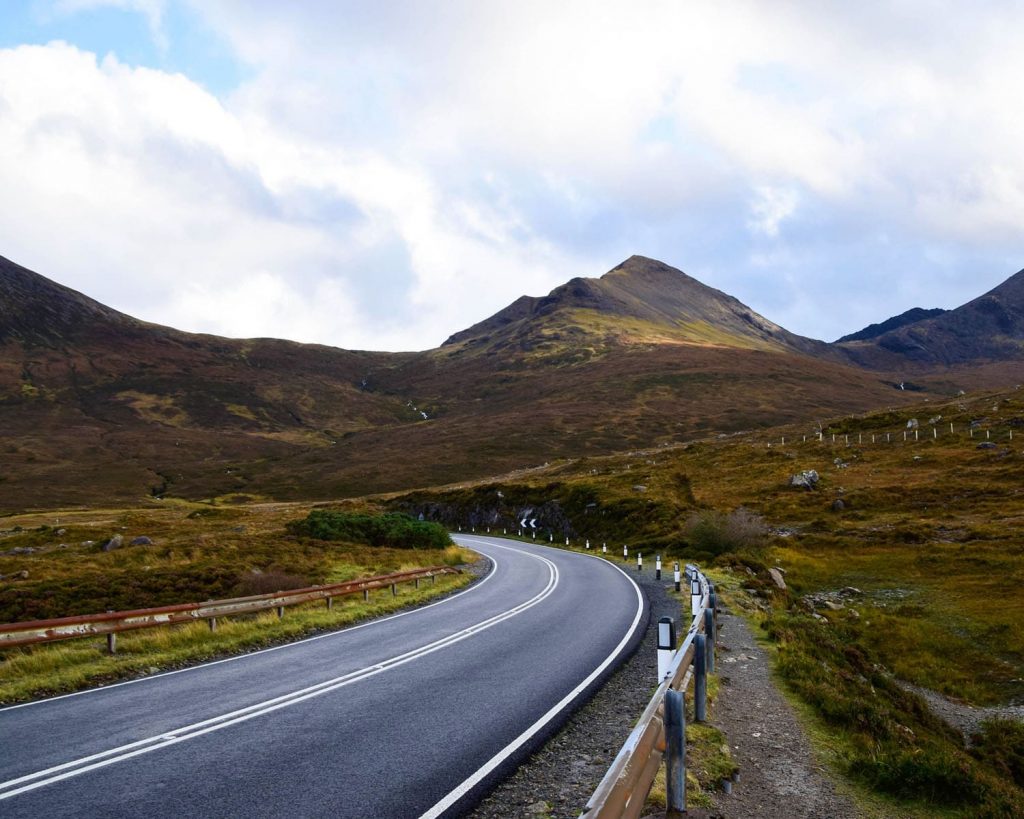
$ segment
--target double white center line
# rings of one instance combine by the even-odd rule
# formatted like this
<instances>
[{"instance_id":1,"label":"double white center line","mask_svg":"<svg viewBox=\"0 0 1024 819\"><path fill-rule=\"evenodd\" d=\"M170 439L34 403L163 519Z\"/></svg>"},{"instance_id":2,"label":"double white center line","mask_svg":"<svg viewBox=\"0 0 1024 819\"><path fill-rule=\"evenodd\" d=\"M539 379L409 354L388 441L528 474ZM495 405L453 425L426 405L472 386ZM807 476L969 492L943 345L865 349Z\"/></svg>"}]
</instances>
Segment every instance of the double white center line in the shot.
<instances>
[{"instance_id":1,"label":"double white center line","mask_svg":"<svg viewBox=\"0 0 1024 819\"><path fill-rule=\"evenodd\" d=\"M548 582L540 592L522 603L461 630L412 650L347 674L280 696L176 729L74 760L0 783L0 801L94 770L199 737L204 735L314 698L366 679L453 645L526 611L540 603L553 593L559 582L559 573L555 564L546 558L530 554L547 565L549 572Z\"/></svg>"}]
</instances>

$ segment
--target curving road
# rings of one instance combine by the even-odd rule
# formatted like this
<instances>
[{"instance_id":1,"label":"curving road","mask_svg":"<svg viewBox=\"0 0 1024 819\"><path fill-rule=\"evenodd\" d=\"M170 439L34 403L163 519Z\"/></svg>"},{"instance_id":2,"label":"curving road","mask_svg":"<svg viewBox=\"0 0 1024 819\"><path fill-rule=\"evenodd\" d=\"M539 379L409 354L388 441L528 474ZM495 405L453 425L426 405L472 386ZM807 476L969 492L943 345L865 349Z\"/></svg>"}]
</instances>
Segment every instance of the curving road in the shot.
<instances>
[{"instance_id":1,"label":"curving road","mask_svg":"<svg viewBox=\"0 0 1024 819\"><path fill-rule=\"evenodd\" d=\"M460 536L455 539L491 559L493 571L471 588L423 608L302 641L179 671L0 710L0 816L7 817L329 817L431 817L457 815L475 803L496 781L540 744L637 643L646 624L646 604L637 586L616 566L594 557L496 538Z\"/></svg>"}]
</instances>

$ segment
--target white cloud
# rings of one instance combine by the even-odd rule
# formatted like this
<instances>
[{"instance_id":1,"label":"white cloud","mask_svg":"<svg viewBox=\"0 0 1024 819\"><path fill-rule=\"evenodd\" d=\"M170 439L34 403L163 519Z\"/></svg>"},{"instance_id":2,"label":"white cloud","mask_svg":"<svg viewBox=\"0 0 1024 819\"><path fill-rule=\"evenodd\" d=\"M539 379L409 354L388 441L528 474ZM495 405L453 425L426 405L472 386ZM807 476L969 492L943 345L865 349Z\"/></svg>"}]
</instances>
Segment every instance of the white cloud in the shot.
<instances>
[{"instance_id":1,"label":"white cloud","mask_svg":"<svg viewBox=\"0 0 1024 819\"><path fill-rule=\"evenodd\" d=\"M527 292L538 294L574 275L597 275L633 252L649 252L703 276L798 332L831 337L856 328L843 322L884 319L907 299L952 306L1007 276L1024 235L1024 118L1013 83L1024 71L1024 13L1006 5L854 8L838 3L586 2L317 3L287 4L234 0L182 0L234 48L251 78L226 98L213 97L193 78L101 60L63 44L0 51L0 185L24 193L0 205L0 251L142 317L226 334L289 334L352 347L425 347ZM68 15L106 4L137 10L162 37L170 6L162 0L58 0L56 11Z\"/></svg>"}]
</instances>

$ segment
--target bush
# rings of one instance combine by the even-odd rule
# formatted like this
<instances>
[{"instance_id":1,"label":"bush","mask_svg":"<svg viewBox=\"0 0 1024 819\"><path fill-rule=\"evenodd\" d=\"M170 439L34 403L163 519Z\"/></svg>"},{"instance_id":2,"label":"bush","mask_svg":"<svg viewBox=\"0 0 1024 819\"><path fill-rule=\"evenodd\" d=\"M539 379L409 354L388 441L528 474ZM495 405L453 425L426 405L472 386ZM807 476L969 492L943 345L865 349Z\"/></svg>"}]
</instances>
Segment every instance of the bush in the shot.
<instances>
[{"instance_id":1,"label":"bush","mask_svg":"<svg viewBox=\"0 0 1024 819\"><path fill-rule=\"evenodd\" d=\"M240 575L235 593L239 596L246 596L276 593L274 592L310 587L311 583L306 578L276 570L268 570L264 572L252 571Z\"/></svg>"},{"instance_id":2,"label":"bush","mask_svg":"<svg viewBox=\"0 0 1024 819\"><path fill-rule=\"evenodd\" d=\"M729 552L755 552L763 548L768 529L763 519L742 506L727 515L714 510L708 510L694 513L688 520L685 527L685 532L689 541L695 548L714 556Z\"/></svg>"},{"instance_id":3,"label":"bush","mask_svg":"<svg viewBox=\"0 0 1024 819\"><path fill-rule=\"evenodd\" d=\"M445 528L437 523L416 520L404 514L392 513L381 515L358 514L325 510L312 510L305 519L291 522L287 526L288 531L295 535L306 536L322 540L339 540L357 543L365 543L372 546L405 549L443 549L451 545L451 540Z\"/></svg>"}]
</instances>

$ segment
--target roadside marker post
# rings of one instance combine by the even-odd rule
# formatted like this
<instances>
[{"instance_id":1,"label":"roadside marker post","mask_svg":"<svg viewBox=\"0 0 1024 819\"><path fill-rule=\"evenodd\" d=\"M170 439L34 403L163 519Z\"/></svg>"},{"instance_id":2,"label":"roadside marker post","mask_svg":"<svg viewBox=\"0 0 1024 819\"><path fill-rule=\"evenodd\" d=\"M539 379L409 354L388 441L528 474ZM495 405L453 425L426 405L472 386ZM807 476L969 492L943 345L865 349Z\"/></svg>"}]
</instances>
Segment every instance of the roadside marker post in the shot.
<instances>
[{"instance_id":1,"label":"roadside marker post","mask_svg":"<svg viewBox=\"0 0 1024 819\"><path fill-rule=\"evenodd\" d=\"M655 568L656 574L656 580L661 580L662 564L661 558L660 554L656 556Z\"/></svg>"},{"instance_id":2,"label":"roadside marker post","mask_svg":"<svg viewBox=\"0 0 1024 819\"><path fill-rule=\"evenodd\" d=\"M585 542L585 549L588 550L590 549L590 545L589 540L588 538Z\"/></svg>"},{"instance_id":3,"label":"roadside marker post","mask_svg":"<svg viewBox=\"0 0 1024 819\"><path fill-rule=\"evenodd\" d=\"M626 560L628 559L628 546L624 544L623 549L623 559Z\"/></svg>"},{"instance_id":4,"label":"roadside marker post","mask_svg":"<svg viewBox=\"0 0 1024 819\"><path fill-rule=\"evenodd\" d=\"M676 646L676 632L674 619L670 617L663 617L659 620L658 629L658 643L657 650L658 672L658 685L662 682L670 672L672 661Z\"/></svg>"},{"instance_id":5,"label":"roadside marker post","mask_svg":"<svg viewBox=\"0 0 1024 819\"><path fill-rule=\"evenodd\" d=\"M674 565L674 577L675 591L680 593L681 589L681 576L680 567L678 561Z\"/></svg>"},{"instance_id":6,"label":"roadside marker post","mask_svg":"<svg viewBox=\"0 0 1024 819\"><path fill-rule=\"evenodd\" d=\"M604 554L607 554L607 546L605 542L602 546L602 550Z\"/></svg>"},{"instance_id":7,"label":"roadside marker post","mask_svg":"<svg viewBox=\"0 0 1024 819\"><path fill-rule=\"evenodd\" d=\"M695 575L691 582L691 616L696 617L700 611L702 594L699 580Z\"/></svg>"},{"instance_id":8,"label":"roadside marker post","mask_svg":"<svg viewBox=\"0 0 1024 819\"><path fill-rule=\"evenodd\" d=\"M642 571L643 565L642 553L637 553L637 571L640 572Z\"/></svg>"}]
</instances>

